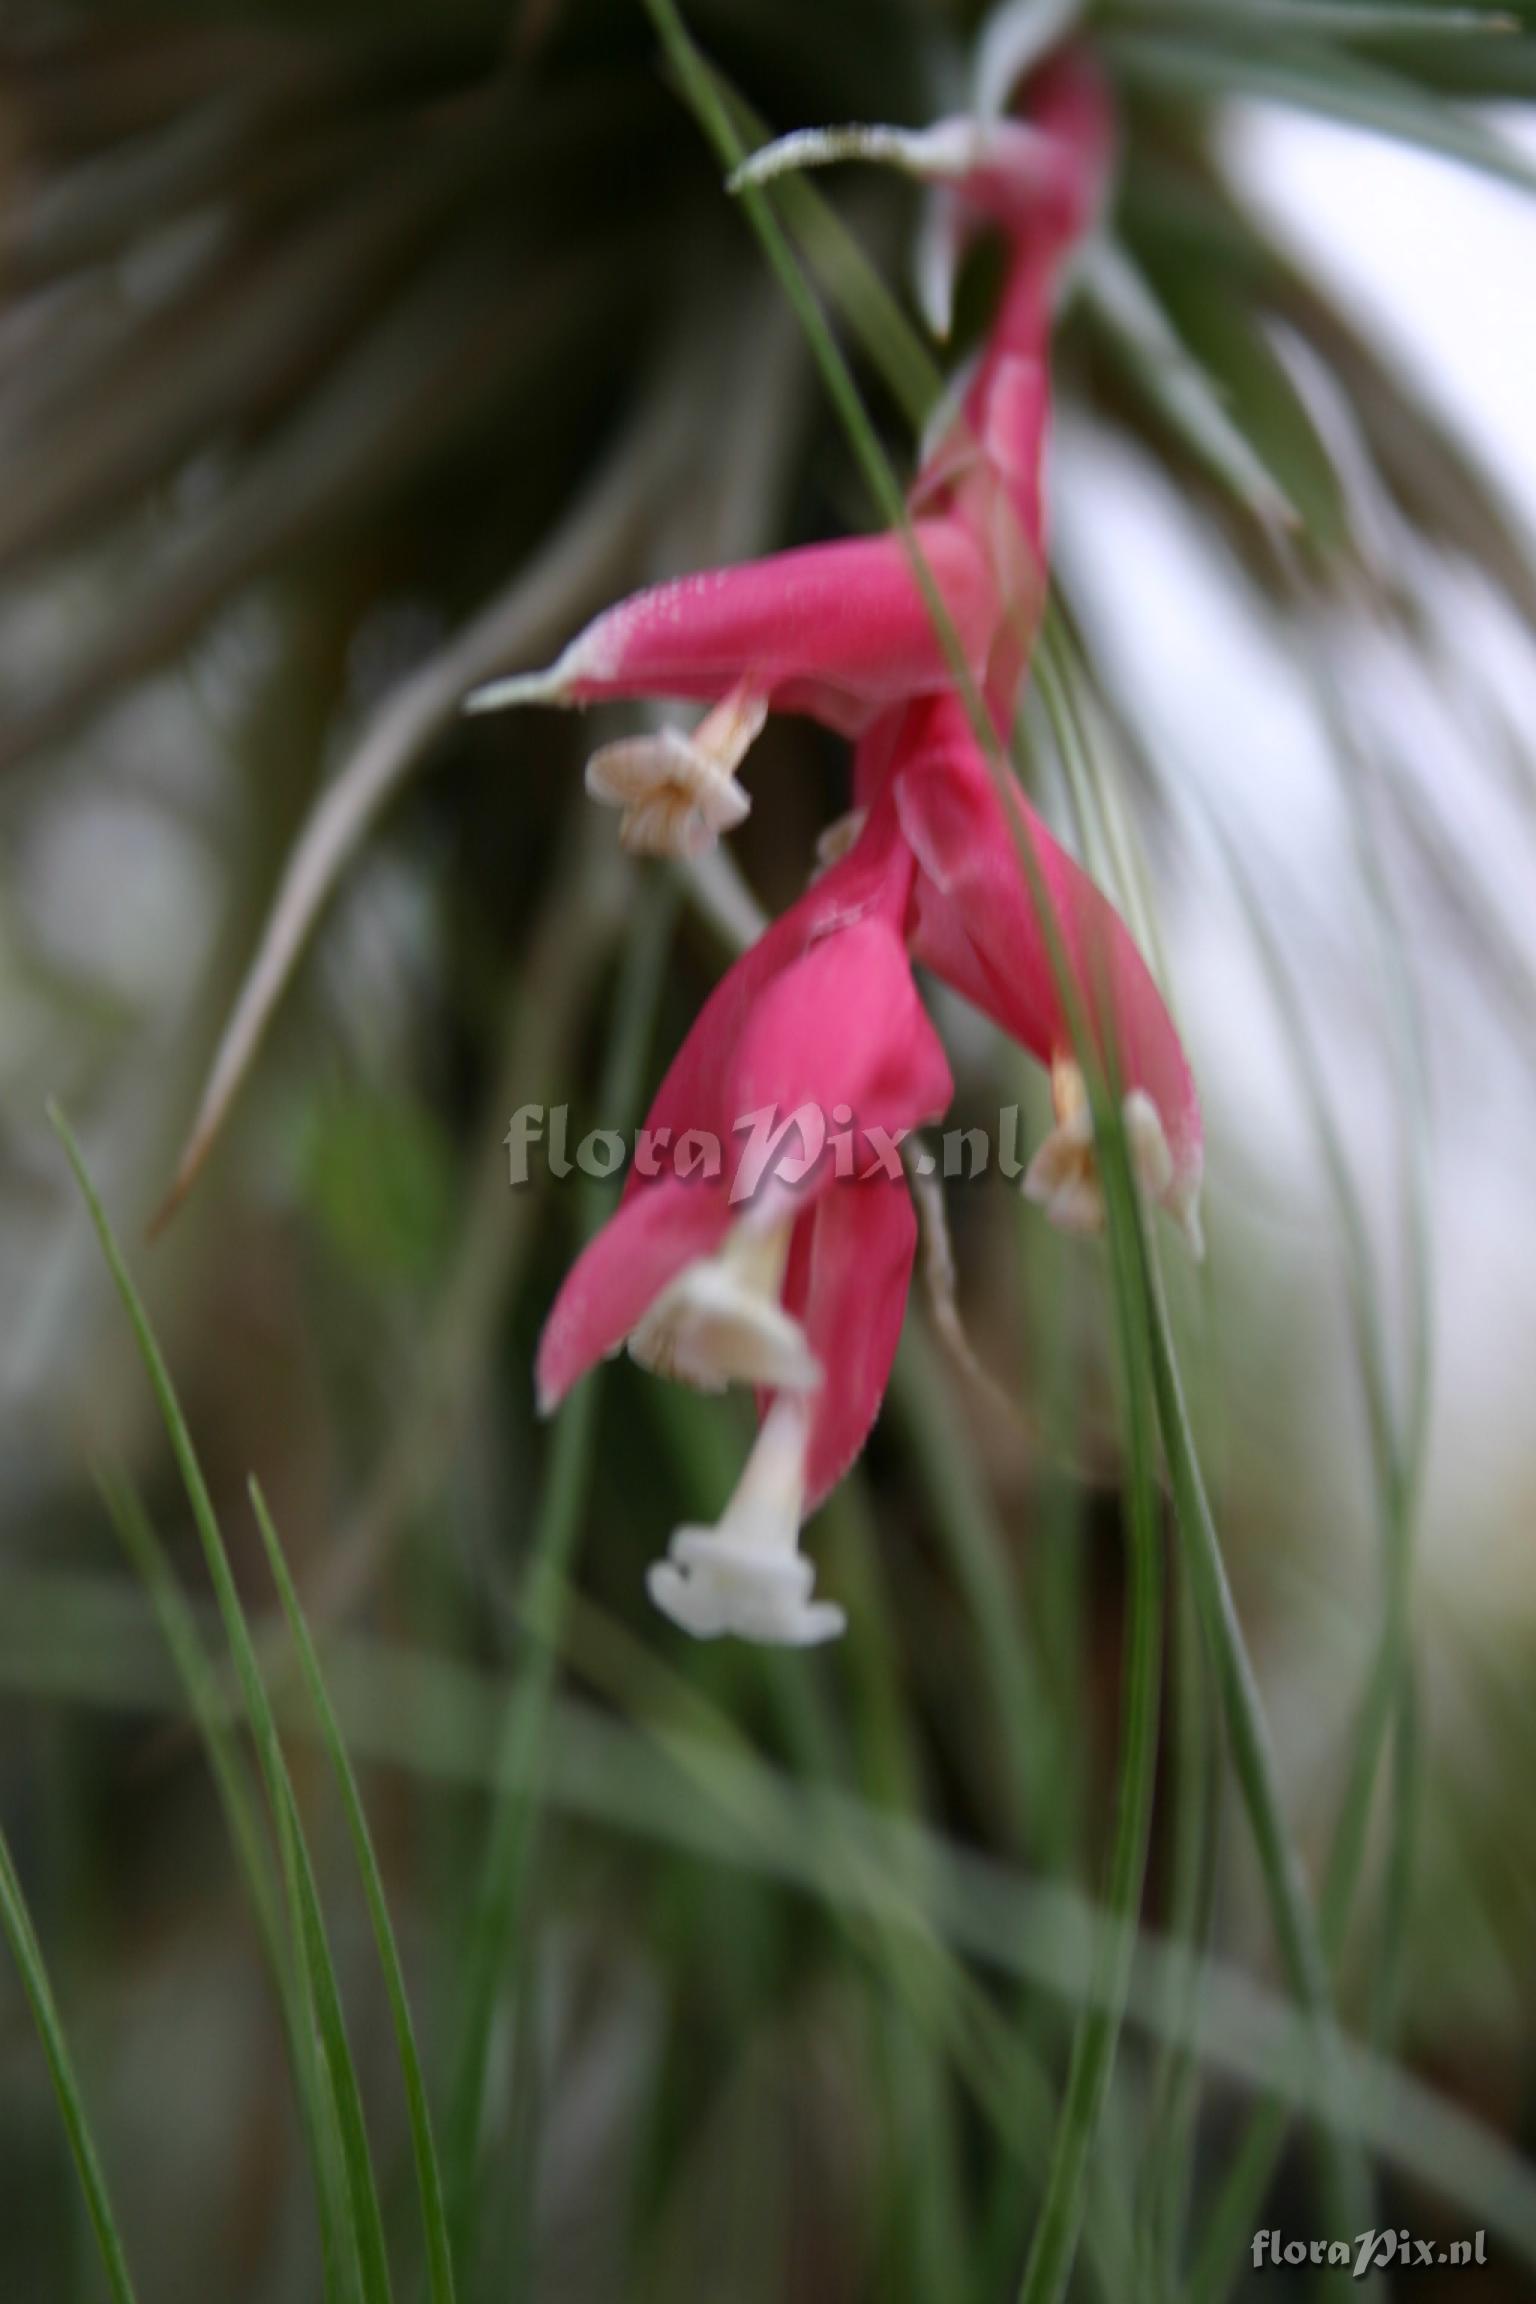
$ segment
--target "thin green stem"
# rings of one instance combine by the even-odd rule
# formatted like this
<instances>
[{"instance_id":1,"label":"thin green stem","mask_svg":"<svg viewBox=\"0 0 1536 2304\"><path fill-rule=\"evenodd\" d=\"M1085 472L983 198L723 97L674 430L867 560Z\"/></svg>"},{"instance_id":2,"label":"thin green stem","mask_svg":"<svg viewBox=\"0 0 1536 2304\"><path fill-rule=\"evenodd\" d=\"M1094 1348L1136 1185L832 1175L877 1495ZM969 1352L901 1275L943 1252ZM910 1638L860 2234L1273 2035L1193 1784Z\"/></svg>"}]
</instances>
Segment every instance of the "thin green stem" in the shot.
<instances>
[{"instance_id":1,"label":"thin green stem","mask_svg":"<svg viewBox=\"0 0 1536 2304\"><path fill-rule=\"evenodd\" d=\"M1174 1742L1169 1921L1171 1939L1189 1954L1182 1981L1172 1990L1165 2038L1152 2083L1141 2209L1143 2278L1150 2294L1172 2298L1178 2290L1177 2268L1189 2183L1192 2136L1198 2105L1200 2075L1192 2044L1200 1956L1208 1943L1215 1905L1217 1822L1222 1752L1212 1715L1209 1660L1188 1561L1180 1557L1174 1615Z\"/></svg>"},{"instance_id":2,"label":"thin green stem","mask_svg":"<svg viewBox=\"0 0 1536 2304\"><path fill-rule=\"evenodd\" d=\"M1124 1639L1122 1755L1106 1899L1109 1922L1091 2000L1079 2021L1053 2159L1020 2290L1021 2304L1056 2304L1068 2285L1083 2215L1090 2157L1102 2116L1127 1996L1148 1848L1156 1771L1163 1611L1163 1566L1156 1480L1153 1404L1145 1352L1146 1309L1135 1300L1136 1270L1116 1258L1115 1277L1120 1306L1130 1454L1127 1621Z\"/></svg>"}]
</instances>

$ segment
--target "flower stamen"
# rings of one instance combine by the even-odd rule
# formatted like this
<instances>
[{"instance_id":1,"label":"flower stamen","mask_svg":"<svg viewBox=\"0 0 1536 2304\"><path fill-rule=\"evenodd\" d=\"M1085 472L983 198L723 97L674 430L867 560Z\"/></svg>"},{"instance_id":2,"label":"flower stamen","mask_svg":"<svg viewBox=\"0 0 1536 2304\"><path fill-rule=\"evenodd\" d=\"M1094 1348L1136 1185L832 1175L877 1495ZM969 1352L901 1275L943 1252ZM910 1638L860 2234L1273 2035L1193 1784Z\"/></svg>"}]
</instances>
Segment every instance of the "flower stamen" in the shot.
<instances>
[{"instance_id":1,"label":"flower stamen","mask_svg":"<svg viewBox=\"0 0 1536 2304\"><path fill-rule=\"evenodd\" d=\"M1038 1147L1024 1176L1022 1190L1060 1230L1077 1235L1097 1234L1104 1228L1106 1212L1087 1089L1079 1066L1069 1057L1057 1055L1051 1066L1052 1100L1057 1122ZM1122 1119L1134 1180L1149 1201L1167 1208L1197 1260L1204 1251L1198 1216L1198 1177L1175 1184L1175 1165L1158 1109L1146 1091L1134 1088L1123 1100Z\"/></svg>"},{"instance_id":2,"label":"flower stamen","mask_svg":"<svg viewBox=\"0 0 1536 2304\"><path fill-rule=\"evenodd\" d=\"M649 735L622 739L602 747L589 759L584 780L590 797L621 810L620 841L629 853L697 858L712 849L721 834L737 828L750 811L750 800L734 773L767 720L768 699L744 680L706 714L690 734L669 726Z\"/></svg>"}]
</instances>

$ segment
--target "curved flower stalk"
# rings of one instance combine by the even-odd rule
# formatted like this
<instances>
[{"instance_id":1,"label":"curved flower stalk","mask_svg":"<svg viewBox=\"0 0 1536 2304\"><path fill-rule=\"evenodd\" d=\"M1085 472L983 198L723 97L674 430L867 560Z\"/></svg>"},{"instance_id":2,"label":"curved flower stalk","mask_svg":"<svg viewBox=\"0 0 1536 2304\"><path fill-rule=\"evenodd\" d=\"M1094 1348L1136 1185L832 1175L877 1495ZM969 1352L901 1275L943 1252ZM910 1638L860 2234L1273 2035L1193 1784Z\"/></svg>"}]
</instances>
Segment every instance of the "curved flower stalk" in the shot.
<instances>
[{"instance_id":1,"label":"curved flower stalk","mask_svg":"<svg viewBox=\"0 0 1536 2304\"><path fill-rule=\"evenodd\" d=\"M699 856L748 812L736 771L770 710L806 712L855 742L853 813L823 838L818 876L717 985L661 1084L618 1212L573 1266L551 1312L537 1355L538 1398L548 1410L597 1359L625 1347L652 1372L709 1390L752 1385L762 1426L738 1488L715 1529L681 1528L648 1580L655 1603L691 1633L810 1645L842 1630L841 1612L814 1597L799 1528L862 1448L883 1396L904 1313L917 1229L897 1149L904 1133L942 1115L952 1095L949 1070L912 978L914 959L933 969L1050 1070L1056 1122L1030 1163L1024 1190L1069 1231L1097 1231L1104 1221L1088 1097L1074 1051L1069 1006L1121 1101L1134 1170L1147 1197L1167 1208L1197 1251L1202 1137L1198 1095L1167 1009L1123 921L1020 798L1029 874L911 560L914 540L996 731L1008 734L1045 595L1044 451L1051 316L1063 269L1097 218L1110 165L1112 126L1102 82L1075 51L1035 74L1018 117L940 123L930 131L841 131L768 149L752 170L849 154L894 160L940 184L963 230L1000 225L1010 250L1000 306L956 411L925 454L909 495L913 532L830 543L677 580L637 594L595 619L547 671L502 679L474 693L470 708L663 696L706 706L698 726L605 745L588 763L588 791L622 810L621 838L639 851Z\"/></svg>"}]
</instances>

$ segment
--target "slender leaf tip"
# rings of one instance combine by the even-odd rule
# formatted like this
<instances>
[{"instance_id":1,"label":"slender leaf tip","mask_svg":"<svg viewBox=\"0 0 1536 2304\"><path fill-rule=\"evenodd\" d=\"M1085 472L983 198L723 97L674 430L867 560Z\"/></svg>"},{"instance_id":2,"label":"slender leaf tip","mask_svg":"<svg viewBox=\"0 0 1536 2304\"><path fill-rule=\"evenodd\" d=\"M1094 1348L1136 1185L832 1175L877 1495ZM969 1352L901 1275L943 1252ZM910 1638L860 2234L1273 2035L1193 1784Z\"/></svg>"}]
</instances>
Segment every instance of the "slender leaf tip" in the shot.
<instances>
[{"instance_id":1,"label":"slender leaf tip","mask_svg":"<svg viewBox=\"0 0 1536 2304\"><path fill-rule=\"evenodd\" d=\"M529 704L558 704L565 701L567 694L566 676L561 663L537 671L497 678L473 688L464 699L463 710L466 715L476 715Z\"/></svg>"}]
</instances>

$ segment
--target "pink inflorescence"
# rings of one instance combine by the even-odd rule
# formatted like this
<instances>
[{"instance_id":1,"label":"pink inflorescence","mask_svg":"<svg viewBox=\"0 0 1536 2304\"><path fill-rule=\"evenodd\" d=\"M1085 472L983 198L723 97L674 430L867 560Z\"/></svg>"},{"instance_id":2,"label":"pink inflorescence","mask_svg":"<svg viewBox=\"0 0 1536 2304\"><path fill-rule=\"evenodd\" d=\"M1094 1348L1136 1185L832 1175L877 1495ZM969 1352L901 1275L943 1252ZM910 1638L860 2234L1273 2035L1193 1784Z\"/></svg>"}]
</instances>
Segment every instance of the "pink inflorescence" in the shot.
<instances>
[{"instance_id":1,"label":"pink inflorescence","mask_svg":"<svg viewBox=\"0 0 1536 2304\"><path fill-rule=\"evenodd\" d=\"M670 1067L646 1123L656 1142L698 1131L733 1149L710 1175L632 1171L618 1211L576 1261L549 1316L537 1357L538 1398L551 1409L585 1370L624 1344L649 1368L711 1390L736 1381L756 1388L762 1423L740 1485L714 1529L682 1528L649 1577L655 1602L692 1633L809 1644L841 1631L841 1611L812 1597L813 1567L798 1548L801 1524L857 1457L877 1414L898 1340L917 1238L913 1208L892 1142L946 1110L953 1082L911 975L914 959L948 982L1050 1070L1056 1123L1034 1156L1024 1187L1065 1228L1092 1231L1104 1218L1087 1098L1060 990L1064 959L1080 1021L1113 1067L1137 1179L1197 1246L1203 1127L1193 1079L1165 1003L1120 916L1022 798L1005 801L900 534L782 553L640 592L597 617L547 672L496 682L474 704L667 697L706 705L698 726L606 745L588 765L588 790L623 810L622 837L636 851L697 856L748 813L736 770L770 710L809 714L854 742L854 811L828 843L836 856L720 981ZM1003 231L1009 255L999 307L955 418L925 458L908 499L917 541L976 691L999 739L1009 733L1046 593L1042 483L1051 317L1064 266L1098 217L1113 141L1106 91L1087 56L1072 50L1035 72L1008 120L946 123L917 137L877 131L915 170L940 178L951 233L987 222ZM745 1172L744 1118L812 1110L836 1119L838 1155Z\"/></svg>"}]
</instances>

